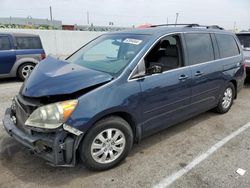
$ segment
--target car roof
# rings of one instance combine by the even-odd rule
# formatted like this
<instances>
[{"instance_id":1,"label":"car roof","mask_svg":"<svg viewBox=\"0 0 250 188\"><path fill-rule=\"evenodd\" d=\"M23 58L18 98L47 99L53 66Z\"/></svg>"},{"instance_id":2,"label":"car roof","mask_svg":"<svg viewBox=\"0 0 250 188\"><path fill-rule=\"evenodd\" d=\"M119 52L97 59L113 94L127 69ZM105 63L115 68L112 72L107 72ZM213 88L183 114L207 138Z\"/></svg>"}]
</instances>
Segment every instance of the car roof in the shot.
<instances>
[{"instance_id":1,"label":"car roof","mask_svg":"<svg viewBox=\"0 0 250 188\"><path fill-rule=\"evenodd\" d=\"M20 33L9 33L5 32L7 33L0 33L0 35L10 35L14 37L39 37L39 35L34 34Z\"/></svg>"},{"instance_id":2,"label":"car roof","mask_svg":"<svg viewBox=\"0 0 250 188\"><path fill-rule=\"evenodd\" d=\"M176 26L178 27L158 26L160 27L152 27L140 29L134 29L121 31L115 32L113 33L118 34L135 34L150 35L159 36L170 33L183 32L191 32L216 33L233 34L232 32L224 30L218 29L208 29L204 28L186 27L182 27ZM111 32L110 34L112 34Z\"/></svg>"}]
</instances>

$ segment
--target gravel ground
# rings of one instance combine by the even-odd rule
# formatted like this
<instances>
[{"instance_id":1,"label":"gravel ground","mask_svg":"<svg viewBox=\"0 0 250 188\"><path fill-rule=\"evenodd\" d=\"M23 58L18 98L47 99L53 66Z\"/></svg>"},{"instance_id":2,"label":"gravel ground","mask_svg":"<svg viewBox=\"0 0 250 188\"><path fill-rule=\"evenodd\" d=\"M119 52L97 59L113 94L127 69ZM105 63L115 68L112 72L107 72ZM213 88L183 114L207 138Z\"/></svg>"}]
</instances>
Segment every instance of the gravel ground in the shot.
<instances>
[{"instance_id":1,"label":"gravel ground","mask_svg":"<svg viewBox=\"0 0 250 188\"><path fill-rule=\"evenodd\" d=\"M248 84L240 93L232 108L227 114L219 115L212 112L207 112L180 124L174 126L154 135L142 140L140 144L134 146L130 154L124 162L116 168L103 172L92 172L88 170L80 163L74 168L56 168L48 166L44 160L32 155L22 146L6 134L0 122L0 187L96 187L151 187L155 185L164 178L179 170L188 164L196 157L206 151L212 146L224 138L250 121L250 84ZM231 140L210 156L174 182L170 187L243 187L241 188L250 187L250 128ZM5 109L11 104L11 99L19 90L22 83L14 79L9 81L5 80L0 80L0 119L2 119ZM246 170L245 176L241 176L236 173L237 168L242 168Z\"/></svg>"}]
</instances>

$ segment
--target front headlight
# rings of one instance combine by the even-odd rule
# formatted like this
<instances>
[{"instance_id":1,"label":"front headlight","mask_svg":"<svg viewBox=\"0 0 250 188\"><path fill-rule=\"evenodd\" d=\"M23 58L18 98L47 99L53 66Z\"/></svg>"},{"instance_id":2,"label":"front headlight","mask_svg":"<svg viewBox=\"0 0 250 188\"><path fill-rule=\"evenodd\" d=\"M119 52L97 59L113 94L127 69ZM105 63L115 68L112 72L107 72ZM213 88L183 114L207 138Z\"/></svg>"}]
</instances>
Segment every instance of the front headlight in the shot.
<instances>
[{"instance_id":1,"label":"front headlight","mask_svg":"<svg viewBox=\"0 0 250 188\"><path fill-rule=\"evenodd\" d=\"M61 102L60 102L47 105L37 108L29 117L26 121L25 124L26 125L39 128L52 129L54 129L60 127L69 117L75 108L78 102L77 100L69 100Z\"/></svg>"}]
</instances>

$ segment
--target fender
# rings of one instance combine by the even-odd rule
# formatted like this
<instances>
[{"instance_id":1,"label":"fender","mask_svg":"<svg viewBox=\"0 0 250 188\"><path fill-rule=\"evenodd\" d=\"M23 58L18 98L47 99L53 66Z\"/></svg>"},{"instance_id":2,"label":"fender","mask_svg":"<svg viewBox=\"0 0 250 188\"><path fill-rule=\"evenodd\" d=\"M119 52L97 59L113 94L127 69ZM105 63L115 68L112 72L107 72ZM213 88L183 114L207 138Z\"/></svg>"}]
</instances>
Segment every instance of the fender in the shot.
<instances>
[{"instance_id":1,"label":"fender","mask_svg":"<svg viewBox=\"0 0 250 188\"><path fill-rule=\"evenodd\" d=\"M113 116L111 115L119 116L127 121L130 125L134 133L134 138L136 143L139 143L142 137L142 123L138 120L140 119L136 118L135 114L131 114L131 112L130 110L125 108L126 107L115 107L108 109L97 114L92 118L83 126L87 133L95 123L100 120L108 116Z\"/></svg>"}]
</instances>

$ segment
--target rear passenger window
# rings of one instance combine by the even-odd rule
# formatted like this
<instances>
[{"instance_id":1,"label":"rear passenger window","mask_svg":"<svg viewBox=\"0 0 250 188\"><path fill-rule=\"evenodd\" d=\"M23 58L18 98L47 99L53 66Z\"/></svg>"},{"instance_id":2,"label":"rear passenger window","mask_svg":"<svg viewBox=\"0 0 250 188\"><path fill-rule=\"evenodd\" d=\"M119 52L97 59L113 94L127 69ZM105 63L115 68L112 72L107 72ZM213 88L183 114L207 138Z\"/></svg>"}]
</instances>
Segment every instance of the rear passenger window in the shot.
<instances>
[{"instance_id":1,"label":"rear passenger window","mask_svg":"<svg viewBox=\"0 0 250 188\"><path fill-rule=\"evenodd\" d=\"M216 38L218 42L220 54L221 58L224 58L234 56L239 54L240 53L239 50L238 46L233 36L224 34L216 34Z\"/></svg>"},{"instance_id":2,"label":"rear passenger window","mask_svg":"<svg viewBox=\"0 0 250 188\"><path fill-rule=\"evenodd\" d=\"M187 49L189 57L189 61L191 65L211 61L215 59L214 56L213 46L212 43L211 39L210 34L195 34L191 33L193 34L186 34L185 37L186 42L187 46Z\"/></svg>"},{"instance_id":3,"label":"rear passenger window","mask_svg":"<svg viewBox=\"0 0 250 188\"><path fill-rule=\"evenodd\" d=\"M17 47L19 49L41 49L42 47L41 43L40 38L36 37L16 37Z\"/></svg>"},{"instance_id":4,"label":"rear passenger window","mask_svg":"<svg viewBox=\"0 0 250 188\"><path fill-rule=\"evenodd\" d=\"M6 36L0 36L0 50L10 50L11 49L11 45L8 37Z\"/></svg>"}]
</instances>

